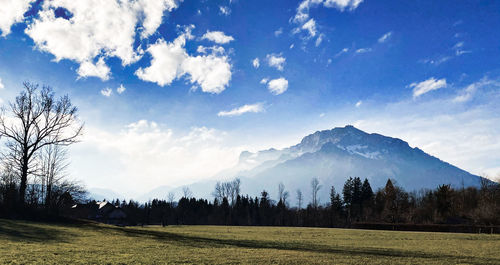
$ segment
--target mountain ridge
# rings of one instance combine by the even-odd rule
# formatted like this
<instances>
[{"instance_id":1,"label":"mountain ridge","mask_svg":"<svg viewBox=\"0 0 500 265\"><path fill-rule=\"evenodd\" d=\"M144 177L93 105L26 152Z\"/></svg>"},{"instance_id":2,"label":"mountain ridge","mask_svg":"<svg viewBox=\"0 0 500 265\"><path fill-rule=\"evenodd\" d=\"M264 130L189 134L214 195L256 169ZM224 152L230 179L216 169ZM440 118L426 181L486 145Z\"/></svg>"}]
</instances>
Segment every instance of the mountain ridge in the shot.
<instances>
[{"instance_id":1,"label":"mountain ridge","mask_svg":"<svg viewBox=\"0 0 500 265\"><path fill-rule=\"evenodd\" d=\"M481 178L427 153L417 147L411 147L405 140L386 136L376 133L367 133L351 125L343 127L338 127L328 130L317 131L304 137L298 144L280 150L272 148L254 153L245 151L240 154L239 164L236 169L243 165L244 170L233 170L233 177L241 177L256 184L260 183L263 189L277 189L278 182L283 182L292 192L296 187L307 190L311 177L318 177L322 183L328 187L332 185L338 190L342 190L342 185L346 178L356 176L369 179L374 188L381 187L390 178L407 190L432 189L441 184L450 184L455 187L466 186L479 186ZM328 188L324 188L320 196L324 199L328 198Z\"/></svg>"},{"instance_id":2,"label":"mountain ridge","mask_svg":"<svg viewBox=\"0 0 500 265\"><path fill-rule=\"evenodd\" d=\"M407 190L433 189L442 184L450 184L457 188L463 186L479 186L481 178L446 162L425 152L417 147L412 147L404 140L375 133L367 133L351 125L343 127L338 127L328 130L317 131L302 138L298 144L282 149L271 148L255 152L244 151L240 153L238 163L235 167L222 171L210 179L187 185L196 197L210 198L216 182L239 177L242 182L242 193L254 196L259 195L262 190L267 190L274 198L279 183L283 183L291 195L290 199L295 201L295 191L300 188L305 197L309 197L309 184L313 177L318 178L323 186L319 193L320 199L328 202L328 193L332 184L338 192L342 190L343 184L348 177L356 177L367 178L375 189L383 186L389 178ZM143 200L151 199L156 197L166 199L168 188L161 186L139 197ZM176 193L177 199L182 195L182 186L168 190ZM165 193L163 197L158 195L160 190Z\"/></svg>"}]
</instances>

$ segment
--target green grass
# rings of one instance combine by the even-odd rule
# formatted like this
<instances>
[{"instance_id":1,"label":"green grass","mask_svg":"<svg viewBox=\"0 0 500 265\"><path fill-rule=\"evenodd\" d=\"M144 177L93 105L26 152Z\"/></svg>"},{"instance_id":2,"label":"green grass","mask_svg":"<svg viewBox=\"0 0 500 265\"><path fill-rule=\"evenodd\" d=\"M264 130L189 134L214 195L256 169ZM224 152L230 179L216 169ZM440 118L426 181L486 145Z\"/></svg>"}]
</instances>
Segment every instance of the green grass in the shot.
<instances>
[{"instance_id":1,"label":"green grass","mask_svg":"<svg viewBox=\"0 0 500 265\"><path fill-rule=\"evenodd\" d=\"M0 264L8 263L19 264L33 263L88 264L166 264L178 263L211 264L323 264L328 263L369 264L500 264L500 235L409 232L312 228L256 227L199 226L138 227L123 228L98 224L51 224L6 220L0 219Z\"/></svg>"}]
</instances>

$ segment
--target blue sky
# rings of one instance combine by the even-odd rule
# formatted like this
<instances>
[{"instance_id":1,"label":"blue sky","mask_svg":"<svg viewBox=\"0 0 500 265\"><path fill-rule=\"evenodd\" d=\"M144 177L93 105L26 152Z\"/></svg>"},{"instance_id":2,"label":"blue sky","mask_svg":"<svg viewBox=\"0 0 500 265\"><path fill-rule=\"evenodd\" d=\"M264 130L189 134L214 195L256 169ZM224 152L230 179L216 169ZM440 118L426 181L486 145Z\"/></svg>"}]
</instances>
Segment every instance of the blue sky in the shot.
<instances>
[{"instance_id":1,"label":"blue sky","mask_svg":"<svg viewBox=\"0 0 500 265\"><path fill-rule=\"evenodd\" d=\"M3 1L0 7L0 94L3 104L14 98L25 80L51 85L60 94L69 94L80 110L80 117L87 124L83 142L72 147L71 174L90 187L122 189L132 196L161 185L177 186L215 176L218 171L236 164L239 152L274 147L280 148L295 144L304 136L317 130L352 124L364 130L401 138L431 154L476 174L487 174L493 178L500 173L500 32L500 1L395 1L349 0L262 1L226 0L200 1L148 0L24 1Z\"/></svg>"}]
</instances>

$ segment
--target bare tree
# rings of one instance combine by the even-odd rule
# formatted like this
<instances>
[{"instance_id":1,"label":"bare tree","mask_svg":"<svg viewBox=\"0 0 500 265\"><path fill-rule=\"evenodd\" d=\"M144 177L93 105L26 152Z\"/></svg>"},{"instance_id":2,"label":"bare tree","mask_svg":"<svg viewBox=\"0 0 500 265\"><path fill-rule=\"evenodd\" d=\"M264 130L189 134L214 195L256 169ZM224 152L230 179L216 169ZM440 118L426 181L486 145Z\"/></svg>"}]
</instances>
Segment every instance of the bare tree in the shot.
<instances>
[{"instance_id":1,"label":"bare tree","mask_svg":"<svg viewBox=\"0 0 500 265\"><path fill-rule=\"evenodd\" d=\"M236 198L236 197L240 195L241 189L241 180L238 178L234 178L236 179L232 181L232 183L234 194L235 200Z\"/></svg>"},{"instance_id":2,"label":"bare tree","mask_svg":"<svg viewBox=\"0 0 500 265\"><path fill-rule=\"evenodd\" d=\"M19 200L22 206L25 200L28 176L35 173L39 168L35 160L36 154L43 148L50 145L61 145L66 146L74 143L78 141L78 137L82 134L83 126L77 119L77 108L73 106L68 96L66 96L56 99L51 88L45 85L41 90L37 84L24 82L24 89L9 106L10 116L6 116L4 108L0 116L0 136L7 139L6 145L8 152L5 156L8 160L12 161L20 174Z\"/></svg>"},{"instance_id":3,"label":"bare tree","mask_svg":"<svg viewBox=\"0 0 500 265\"><path fill-rule=\"evenodd\" d=\"M231 182L224 182L223 184L222 182L223 193L224 197L225 197L229 200L231 200L231 205L232 203L232 199L233 195L232 186Z\"/></svg>"},{"instance_id":4,"label":"bare tree","mask_svg":"<svg viewBox=\"0 0 500 265\"><path fill-rule=\"evenodd\" d=\"M215 189L213 193L212 194L219 203L221 203L224 197L225 196L224 191L222 184L218 181L215 186Z\"/></svg>"},{"instance_id":5,"label":"bare tree","mask_svg":"<svg viewBox=\"0 0 500 265\"><path fill-rule=\"evenodd\" d=\"M297 194L297 198L298 208L301 209L302 209L303 197L303 195L300 189L297 189L296 194Z\"/></svg>"},{"instance_id":6,"label":"bare tree","mask_svg":"<svg viewBox=\"0 0 500 265\"><path fill-rule=\"evenodd\" d=\"M168 203L172 206L175 200L175 193L173 192L169 192L167 196Z\"/></svg>"},{"instance_id":7,"label":"bare tree","mask_svg":"<svg viewBox=\"0 0 500 265\"><path fill-rule=\"evenodd\" d=\"M311 180L312 197L312 201L311 203L314 208L316 208L319 206L318 191L320 190L321 186L319 183L319 181L316 177Z\"/></svg>"},{"instance_id":8,"label":"bare tree","mask_svg":"<svg viewBox=\"0 0 500 265\"><path fill-rule=\"evenodd\" d=\"M236 178L236 179L230 182L229 183L229 191L231 202L231 204L233 207L236 202L237 197L240 195L240 188L241 182L239 178Z\"/></svg>"},{"instance_id":9,"label":"bare tree","mask_svg":"<svg viewBox=\"0 0 500 265\"><path fill-rule=\"evenodd\" d=\"M44 194L45 204L48 208L52 204L53 200L53 195L52 193L54 186L59 185L66 176L66 169L70 163L67 160L67 151L64 146L58 145L49 145L44 147L40 153L41 166L42 190L42 197Z\"/></svg>"},{"instance_id":10,"label":"bare tree","mask_svg":"<svg viewBox=\"0 0 500 265\"><path fill-rule=\"evenodd\" d=\"M285 190L285 186L284 184L280 182L278 186L279 194L279 198L286 207L287 203L287 200L289 196L289 192Z\"/></svg>"},{"instance_id":11,"label":"bare tree","mask_svg":"<svg viewBox=\"0 0 500 265\"><path fill-rule=\"evenodd\" d=\"M278 186L278 196L279 200L282 200L283 196L283 194L285 191L285 187L283 183L281 181Z\"/></svg>"},{"instance_id":12,"label":"bare tree","mask_svg":"<svg viewBox=\"0 0 500 265\"><path fill-rule=\"evenodd\" d=\"M226 182L218 182L216 183L214 192L212 194L218 201L219 203L222 202L223 198L227 198L233 206L236 201L236 197L237 198L241 191L240 185L241 187L241 181L238 177L232 181Z\"/></svg>"},{"instance_id":13,"label":"bare tree","mask_svg":"<svg viewBox=\"0 0 500 265\"><path fill-rule=\"evenodd\" d=\"M83 186L77 182L68 180L64 180L59 182L57 186L53 186L52 191L52 196L51 200L53 200L54 208L58 209L65 205L70 206L76 202L83 202L87 197L87 192Z\"/></svg>"},{"instance_id":14,"label":"bare tree","mask_svg":"<svg viewBox=\"0 0 500 265\"><path fill-rule=\"evenodd\" d=\"M183 193L183 197L188 199L192 197L193 195L193 194L190 189L189 187L185 186L182 189Z\"/></svg>"}]
</instances>

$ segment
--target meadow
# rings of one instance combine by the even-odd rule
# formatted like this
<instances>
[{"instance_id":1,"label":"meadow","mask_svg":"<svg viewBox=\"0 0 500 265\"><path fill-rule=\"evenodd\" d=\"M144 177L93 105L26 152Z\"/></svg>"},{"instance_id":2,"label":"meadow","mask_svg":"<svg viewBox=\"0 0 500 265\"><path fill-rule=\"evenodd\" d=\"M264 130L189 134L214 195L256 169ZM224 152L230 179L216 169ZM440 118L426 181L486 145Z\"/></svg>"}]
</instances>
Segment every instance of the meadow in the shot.
<instances>
[{"instance_id":1,"label":"meadow","mask_svg":"<svg viewBox=\"0 0 500 265\"><path fill-rule=\"evenodd\" d=\"M412 264L500 264L500 235L416 232L382 231L346 229L278 227L195 226L182 226L118 227L94 223L76 223L72 224L42 223L0 219L0 264L25 264L29 263L46 264L228 264Z\"/></svg>"}]
</instances>

